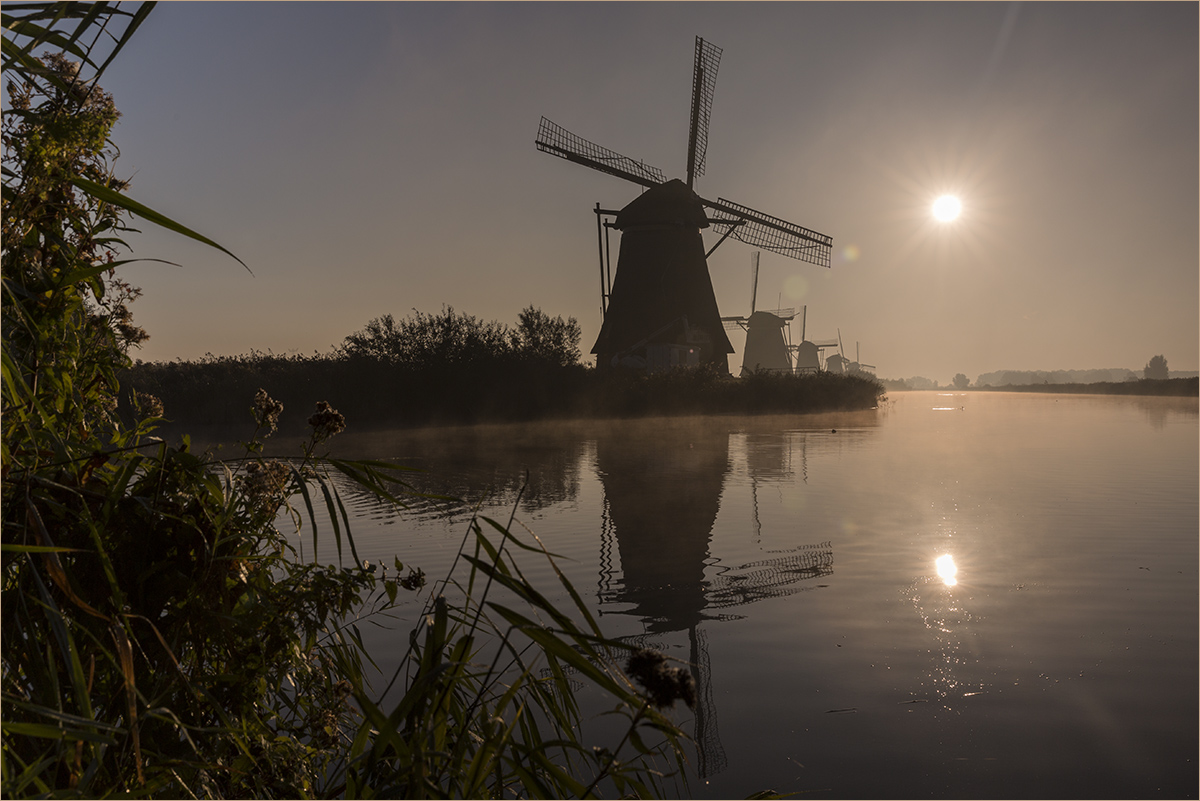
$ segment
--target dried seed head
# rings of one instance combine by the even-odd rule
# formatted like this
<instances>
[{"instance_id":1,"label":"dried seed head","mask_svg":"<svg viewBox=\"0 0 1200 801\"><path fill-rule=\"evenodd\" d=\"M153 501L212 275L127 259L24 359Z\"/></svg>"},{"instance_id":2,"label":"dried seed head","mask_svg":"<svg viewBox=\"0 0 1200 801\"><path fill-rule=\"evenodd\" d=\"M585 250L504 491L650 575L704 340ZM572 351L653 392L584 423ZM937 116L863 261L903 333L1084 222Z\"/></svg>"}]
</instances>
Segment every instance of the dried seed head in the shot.
<instances>
[{"instance_id":1,"label":"dried seed head","mask_svg":"<svg viewBox=\"0 0 1200 801\"><path fill-rule=\"evenodd\" d=\"M164 413L164 408L161 399L149 393L145 393L135 390L134 395L136 407L148 417L161 418Z\"/></svg>"},{"instance_id":2,"label":"dried seed head","mask_svg":"<svg viewBox=\"0 0 1200 801\"><path fill-rule=\"evenodd\" d=\"M273 461L266 462L252 462L246 466L246 471L238 480L245 495L248 507L257 514L274 515L284 501L287 487L291 474L291 469L286 463Z\"/></svg>"},{"instance_id":3,"label":"dried seed head","mask_svg":"<svg viewBox=\"0 0 1200 801\"><path fill-rule=\"evenodd\" d=\"M278 418L284 408L282 403L271 398L264 389L260 388L255 395L252 410L258 428L267 428L267 435L276 432Z\"/></svg>"},{"instance_id":4,"label":"dried seed head","mask_svg":"<svg viewBox=\"0 0 1200 801\"><path fill-rule=\"evenodd\" d=\"M316 406L316 411L308 420L308 424L314 428L314 439L319 442L329 438L339 433L345 429L345 419L343 415L332 408L327 401L319 401Z\"/></svg>"}]
</instances>

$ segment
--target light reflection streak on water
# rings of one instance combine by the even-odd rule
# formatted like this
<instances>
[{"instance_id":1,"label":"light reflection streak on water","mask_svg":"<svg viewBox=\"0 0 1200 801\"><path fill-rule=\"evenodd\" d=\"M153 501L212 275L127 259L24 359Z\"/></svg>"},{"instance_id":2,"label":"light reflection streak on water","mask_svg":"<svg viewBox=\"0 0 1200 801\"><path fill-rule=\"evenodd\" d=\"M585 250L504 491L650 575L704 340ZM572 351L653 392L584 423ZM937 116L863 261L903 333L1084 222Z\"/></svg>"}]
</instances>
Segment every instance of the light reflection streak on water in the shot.
<instances>
[{"instance_id":1,"label":"light reflection streak on water","mask_svg":"<svg viewBox=\"0 0 1200 801\"><path fill-rule=\"evenodd\" d=\"M969 680L965 675L978 660L971 645L975 633L972 626L974 618L963 606L962 589L956 590L958 569L951 554L944 554L935 560L936 576L921 576L908 589L908 595L925 628L934 638L937 646L930 649L931 663L921 682L922 689L913 693L918 697L930 692L949 710L955 711L950 699L963 698L979 694L987 686L981 682Z\"/></svg>"}]
</instances>

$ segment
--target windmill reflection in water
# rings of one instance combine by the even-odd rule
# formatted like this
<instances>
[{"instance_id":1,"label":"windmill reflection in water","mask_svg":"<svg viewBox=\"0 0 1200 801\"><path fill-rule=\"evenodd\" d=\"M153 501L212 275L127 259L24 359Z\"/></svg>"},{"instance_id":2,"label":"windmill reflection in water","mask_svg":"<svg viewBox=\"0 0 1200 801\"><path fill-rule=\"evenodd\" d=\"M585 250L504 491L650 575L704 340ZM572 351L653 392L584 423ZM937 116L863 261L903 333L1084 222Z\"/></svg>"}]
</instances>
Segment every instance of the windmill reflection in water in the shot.
<instances>
[{"instance_id":1,"label":"windmill reflection in water","mask_svg":"<svg viewBox=\"0 0 1200 801\"><path fill-rule=\"evenodd\" d=\"M599 587L601 614L621 614L640 618L645 632L627 639L641 646L664 650L662 642L670 632L688 632L689 662L697 683L694 738L697 745L700 777L712 776L724 770L726 759L719 735L709 655L702 622L740 619L735 609L760 600L818 588L801 584L833 573L832 543L808 544L777 552L778 556L727 567L709 549L729 464L729 430L693 425L664 423L663 430L654 432L654 448L647 448L643 439L618 432L596 439L596 464L605 495ZM784 450L747 457L752 483L757 473L782 473ZM756 537L759 525L756 504L753 521ZM619 557L620 571L614 567L614 556Z\"/></svg>"}]
</instances>

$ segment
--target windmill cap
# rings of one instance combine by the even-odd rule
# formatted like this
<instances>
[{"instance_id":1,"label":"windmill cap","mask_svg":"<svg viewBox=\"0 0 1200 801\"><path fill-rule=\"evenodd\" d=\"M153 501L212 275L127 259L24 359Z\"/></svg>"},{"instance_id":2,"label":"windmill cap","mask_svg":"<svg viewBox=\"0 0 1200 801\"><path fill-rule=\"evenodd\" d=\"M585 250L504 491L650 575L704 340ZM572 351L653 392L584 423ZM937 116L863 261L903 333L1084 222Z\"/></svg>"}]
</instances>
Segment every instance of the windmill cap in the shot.
<instances>
[{"instance_id":1,"label":"windmill cap","mask_svg":"<svg viewBox=\"0 0 1200 801\"><path fill-rule=\"evenodd\" d=\"M640 226L657 226L668 225L698 228L707 228L709 224L700 197L679 179L673 179L651 188L621 209L614 222L614 227L620 230Z\"/></svg>"},{"instance_id":2,"label":"windmill cap","mask_svg":"<svg viewBox=\"0 0 1200 801\"><path fill-rule=\"evenodd\" d=\"M751 314L748 321L752 326L773 326L782 328L791 317L782 317L771 312L759 310Z\"/></svg>"}]
</instances>

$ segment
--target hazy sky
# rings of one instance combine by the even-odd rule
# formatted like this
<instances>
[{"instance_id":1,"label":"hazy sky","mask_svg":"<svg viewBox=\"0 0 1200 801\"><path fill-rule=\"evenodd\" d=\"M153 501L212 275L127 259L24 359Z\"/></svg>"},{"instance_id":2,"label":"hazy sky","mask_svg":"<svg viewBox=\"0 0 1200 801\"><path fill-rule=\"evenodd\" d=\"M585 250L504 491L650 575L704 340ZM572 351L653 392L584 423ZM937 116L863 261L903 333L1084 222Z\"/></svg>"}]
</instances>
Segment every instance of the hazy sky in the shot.
<instances>
[{"instance_id":1,"label":"hazy sky","mask_svg":"<svg viewBox=\"0 0 1200 801\"><path fill-rule=\"evenodd\" d=\"M132 267L125 274L147 292L133 310L152 338L137 356L156 361L268 349L277 353L326 351L376 316L453 308L511 324L528 304L581 321L585 355L600 329L594 203L617 209L637 196L637 186L535 151L534 139L541 114L603 146L683 176L695 35L723 48L709 129L708 170L696 186L702 197L719 195L833 236L835 264L828 270L763 252L757 307L808 306L808 338L841 337L884 377L976 375L998 369L1140 368L1158 352L1177 370L1196 370L1200 335L1197 3L362 3L161 3L103 82L125 115L116 131L118 174L133 177L132 195L226 245L250 266L253 277L225 255L161 232L134 238L136 255L180 262ZM727 240L709 261L722 314L748 312L751 247ZM928 207L944 191L961 195L964 215L950 226L933 222Z\"/></svg>"}]
</instances>

